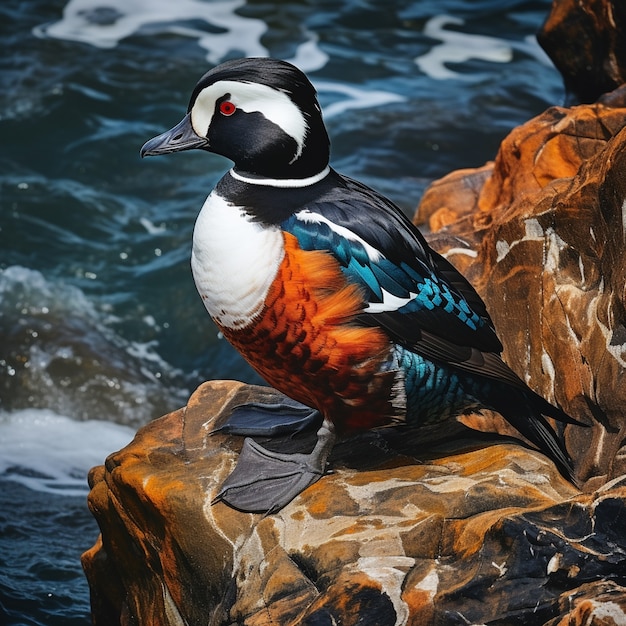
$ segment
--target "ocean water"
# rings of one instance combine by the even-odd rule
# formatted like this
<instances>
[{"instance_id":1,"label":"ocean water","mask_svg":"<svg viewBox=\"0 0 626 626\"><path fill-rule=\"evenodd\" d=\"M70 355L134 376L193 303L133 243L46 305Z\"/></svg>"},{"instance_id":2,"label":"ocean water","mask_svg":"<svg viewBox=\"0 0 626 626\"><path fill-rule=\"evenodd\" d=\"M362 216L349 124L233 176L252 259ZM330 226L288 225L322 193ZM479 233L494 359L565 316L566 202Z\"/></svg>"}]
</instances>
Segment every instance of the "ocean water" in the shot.
<instances>
[{"instance_id":1,"label":"ocean water","mask_svg":"<svg viewBox=\"0 0 626 626\"><path fill-rule=\"evenodd\" d=\"M196 81L212 65L237 56L269 55L291 60L305 70L318 88L332 140L334 167L383 191L411 215L428 183L456 168L479 166L493 157L502 138L517 124L564 100L561 79L533 38L550 9L550 1L452 0L263 2L254 0L10 0L0 5L0 242L0 625L89 624L89 595L78 557L95 541L99 529L86 508L87 470L130 441L137 426L181 406L198 383L215 377L261 382L217 333L196 294L188 266L193 222L206 195L230 164L220 157L199 153L141 161L138 150L147 139L179 122Z\"/></svg>"}]
</instances>

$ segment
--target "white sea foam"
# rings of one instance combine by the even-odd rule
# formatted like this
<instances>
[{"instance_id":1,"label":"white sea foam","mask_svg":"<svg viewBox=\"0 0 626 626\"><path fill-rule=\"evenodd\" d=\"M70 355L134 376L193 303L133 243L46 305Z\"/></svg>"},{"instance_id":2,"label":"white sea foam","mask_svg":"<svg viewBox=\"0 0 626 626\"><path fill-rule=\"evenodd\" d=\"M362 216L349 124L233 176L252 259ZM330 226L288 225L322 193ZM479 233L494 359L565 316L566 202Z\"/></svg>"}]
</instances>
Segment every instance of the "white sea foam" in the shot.
<instances>
[{"instance_id":1,"label":"white sea foam","mask_svg":"<svg viewBox=\"0 0 626 626\"><path fill-rule=\"evenodd\" d=\"M324 81L316 81L316 87L320 92L337 93L341 95L347 96L347 98L330 104L324 107L324 117L328 119L341 114L348 110L352 109L371 108L384 105L391 103L404 102L406 98L398 94L386 91L364 89L342 84L332 83Z\"/></svg>"},{"instance_id":2,"label":"white sea foam","mask_svg":"<svg viewBox=\"0 0 626 626\"><path fill-rule=\"evenodd\" d=\"M305 72L313 72L321 69L329 62L329 57L318 45L318 38L316 34L309 31L305 31L306 41L298 46L294 56L288 60Z\"/></svg>"},{"instance_id":3,"label":"white sea foam","mask_svg":"<svg viewBox=\"0 0 626 626\"><path fill-rule=\"evenodd\" d=\"M45 409L25 409L11 413L0 414L0 479L16 481L34 490L71 496L85 496L88 490L87 473L91 467L102 464L109 454L122 448L132 440L135 430L108 421L77 421Z\"/></svg>"},{"instance_id":4,"label":"white sea foam","mask_svg":"<svg viewBox=\"0 0 626 626\"><path fill-rule=\"evenodd\" d=\"M206 2L198 0L115 0L70 0L64 9L62 19L52 24L39 26L34 31L36 35L86 43L103 48L114 48L122 40L144 29L155 36L175 34L196 39L200 47L206 49L208 61L216 63L231 51L242 51L248 56L266 56L267 51L260 41L267 28L263 21L238 15L235 11L245 4L245 0L229 0ZM202 21L208 26L226 32L212 32L183 26L182 22Z\"/></svg>"},{"instance_id":5,"label":"white sea foam","mask_svg":"<svg viewBox=\"0 0 626 626\"><path fill-rule=\"evenodd\" d=\"M69 0L59 21L49 24L37 26L33 32L38 36L80 42L103 48L114 48L125 38L143 32L157 38L172 34L197 40L198 46L206 50L206 59L216 65L232 53L238 53L244 56L268 56L269 52L260 40L267 30L267 25L262 20L239 15L236 11L246 4L245 0L228 0L207 2L200 0L179 0L175 3L168 0ZM297 46L294 56L290 61L305 71L315 71L325 66L329 56L319 48L317 34L304 29L301 34L306 40ZM204 30L183 25L188 22L198 22L206 24L208 29ZM225 32L210 32L210 28Z\"/></svg>"}]
</instances>

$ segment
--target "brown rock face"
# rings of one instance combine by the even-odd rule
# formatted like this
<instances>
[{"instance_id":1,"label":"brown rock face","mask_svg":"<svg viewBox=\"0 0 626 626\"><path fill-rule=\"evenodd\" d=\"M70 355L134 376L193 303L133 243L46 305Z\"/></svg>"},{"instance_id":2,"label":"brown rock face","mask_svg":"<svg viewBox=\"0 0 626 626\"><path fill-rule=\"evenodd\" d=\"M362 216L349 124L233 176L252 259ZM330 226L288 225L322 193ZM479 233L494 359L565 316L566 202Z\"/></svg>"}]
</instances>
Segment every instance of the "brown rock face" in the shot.
<instances>
[{"instance_id":1,"label":"brown rock face","mask_svg":"<svg viewBox=\"0 0 626 626\"><path fill-rule=\"evenodd\" d=\"M625 409L626 403L626 247L626 176L626 88L622 88L595 104L566 108L554 107L513 131L504 141L493 165L448 176L448 184L435 183L427 192L418 210L418 220L427 220L433 229L448 223L431 237L431 243L469 277L485 300L505 346L505 358L540 394L560 404L569 414L593 426L589 429L566 427L566 438L583 480L596 476L595 485L626 472L622 447L626 431ZM484 181L475 193L467 195L467 180ZM458 206L453 201L455 184L459 187ZM454 206L459 218L454 222L449 209ZM442 206L445 219L439 217Z\"/></svg>"},{"instance_id":2,"label":"brown rock face","mask_svg":"<svg viewBox=\"0 0 626 626\"><path fill-rule=\"evenodd\" d=\"M552 10L537 38L563 76L565 85L570 95L580 102L590 103L626 82L626 5L620 0L553 0Z\"/></svg>"},{"instance_id":3,"label":"brown rock face","mask_svg":"<svg viewBox=\"0 0 626 626\"><path fill-rule=\"evenodd\" d=\"M626 581L626 487L619 482L592 495L580 495L541 454L505 443L467 451L440 441L436 458L420 457L419 447L397 432L368 433L339 445L333 462L336 472L324 477L276 515L265 517L237 512L222 504L210 505L219 485L234 465L241 438L209 434L230 406L252 399L267 399L275 392L231 382L212 382L199 388L186 407L144 427L129 446L108 458L105 466L92 470L89 504L101 527L103 536L82 558L92 591L93 622L97 626L127 625L244 624L248 626L293 625L371 624L376 626L485 623L520 624L601 624L592 617L609 606L614 615L626 621L623 585ZM565 621L573 614L582 621ZM409 447L420 461L407 455Z\"/></svg>"}]
</instances>

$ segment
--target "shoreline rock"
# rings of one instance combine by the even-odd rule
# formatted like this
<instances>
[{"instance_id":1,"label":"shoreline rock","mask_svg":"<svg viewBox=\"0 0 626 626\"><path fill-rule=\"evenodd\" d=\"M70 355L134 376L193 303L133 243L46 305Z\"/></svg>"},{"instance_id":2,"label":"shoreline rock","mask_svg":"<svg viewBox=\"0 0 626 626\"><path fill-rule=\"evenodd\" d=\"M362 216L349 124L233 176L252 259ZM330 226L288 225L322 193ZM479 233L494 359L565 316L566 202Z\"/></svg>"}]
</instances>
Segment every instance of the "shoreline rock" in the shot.
<instances>
[{"instance_id":1,"label":"shoreline rock","mask_svg":"<svg viewBox=\"0 0 626 626\"><path fill-rule=\"evenodd\" d=\"M101 528L101 539L82 558L91 585L94 626L121 624L179 625L184 624L244 624L248 626L333 624L451 624L486 623L494 619L542 618L540 624L586 608L594 584L610 576L613 586L601 586L601 596L626 611L626 597L623 593L626 553L622 547L607 555L601 545L626 546L626 480L588 495L578 493L540 453L504 442L469 450L458 448L459 442L441 440L436 457L410 458L402 448L405 436L371 440L372 435L358 436L339 449L333 461L334 470L273 516L247 514L211 502L223 478L232 470L242 438L210 433L230 407L252 397L267 398L272 390L224 380L203 384L190 399L187 406L141 428L133 442L91 472L89 505ZM363 444L379 451L364 466L355 468L350 451ZM566 597L577 599L563 609Z\"/></svg>"},{"instance_id":2,"label":"shoreline rock","mask_svg":"<svg viewBox=\"0 0 626 626\"><path fill-rule=\"evenodd\" d=\"M626 386L617 383L626 376L626 232L624 225L626 189L626 85L594 104L566 108L554 107L512 131L503 142L494 162L481 168L453 173L427 189L414 220L432 227L428 242L461 270L475 286L486 303L505 348L504 358L536 391L593 428L565 427L566 441L582 481L590 481L590 489L626 472L626 458L622 445L626 435Z\"/></svg>"},{"instance_id":3,"label":"shoreline rock","mask_svg":"<svg viewBox=\"0 0 626 626\"><path fill-rule=\"evenodd\" d=\"M604 94L610 92L626 82L626 9L620 0L560 0L552 3L551 11L537 36L538 41L563 76L565 86L570 99L585 103L594 102Z\"/></svg>"}]
</instances>

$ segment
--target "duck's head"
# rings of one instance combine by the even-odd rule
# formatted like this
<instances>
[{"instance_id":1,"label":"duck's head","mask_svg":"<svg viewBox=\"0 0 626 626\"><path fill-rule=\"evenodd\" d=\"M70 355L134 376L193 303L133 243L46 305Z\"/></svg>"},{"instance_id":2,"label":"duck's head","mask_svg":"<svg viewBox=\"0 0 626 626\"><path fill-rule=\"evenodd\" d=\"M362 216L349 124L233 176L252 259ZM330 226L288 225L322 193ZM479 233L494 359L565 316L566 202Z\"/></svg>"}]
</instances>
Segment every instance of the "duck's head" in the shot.
<instances>
[{"instance_id":1,"label":"duck's head","mask_svg":"<svg viewBox=\"0 0 626 626\"><path fill-rule=\"evenodd\" d=\"M305 178L319 174L329 163L329 140L322 118L314 87L302 72L290 63L268 58L246 58L226 62L207 72L197 84L191 96L187 114L174 128L148 141L141 149L141 156L151 156L198 148L224 156L233 161L237 172L258 177L285 179Z\"/></svg>"}]
</instances>

